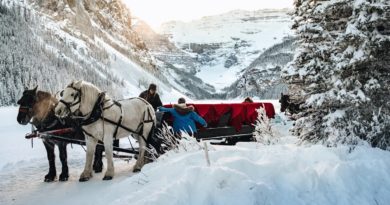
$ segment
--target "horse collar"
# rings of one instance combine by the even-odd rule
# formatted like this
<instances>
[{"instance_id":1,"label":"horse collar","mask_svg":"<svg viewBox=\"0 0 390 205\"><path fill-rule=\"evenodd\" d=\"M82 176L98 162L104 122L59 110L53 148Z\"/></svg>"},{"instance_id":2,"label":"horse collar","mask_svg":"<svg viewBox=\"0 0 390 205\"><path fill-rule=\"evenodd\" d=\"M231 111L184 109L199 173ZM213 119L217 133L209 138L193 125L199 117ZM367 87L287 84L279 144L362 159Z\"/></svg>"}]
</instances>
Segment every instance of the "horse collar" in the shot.
<instances>
[{"instance_id":1,"label":"horse collar","mask_svg":"<svg viewBox=\"0 0 390 205\"><path fill-rule=\"evenodd\" d=\"M103 108L105 103L104 98L105 100L105 93L103 92L101 93L100 93L91 112L90 113L80 117L84 117L88 116L88 117L82 120L81 125L83 125L83 126L91 124L99 120L101 117L104 110L104 108Z\"/></svg>"}]
</instances>

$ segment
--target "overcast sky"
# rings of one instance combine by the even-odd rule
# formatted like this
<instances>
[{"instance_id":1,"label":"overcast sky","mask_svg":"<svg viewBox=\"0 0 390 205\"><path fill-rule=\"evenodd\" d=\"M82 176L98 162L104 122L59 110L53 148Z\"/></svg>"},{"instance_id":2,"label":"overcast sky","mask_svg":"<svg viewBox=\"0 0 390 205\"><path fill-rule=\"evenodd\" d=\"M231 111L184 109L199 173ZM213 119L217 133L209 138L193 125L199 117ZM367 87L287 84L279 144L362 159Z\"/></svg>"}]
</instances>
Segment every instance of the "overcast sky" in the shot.
<instances>
[{"instance_id":1,"label":"overcast sky","mask_svg":"<svg viewBox=\"0 0 390 205\"><path fill-rule=\"evenodd\" d=\"M156 28L163 22L171 20L178 20L187 21L205 16L218 14L237 9L252 10L267 8L292 8L292 4L293 0L123 0L129 7L133 15L137 16L144 20L153 27Z\"/></svg>"}]
</instances>

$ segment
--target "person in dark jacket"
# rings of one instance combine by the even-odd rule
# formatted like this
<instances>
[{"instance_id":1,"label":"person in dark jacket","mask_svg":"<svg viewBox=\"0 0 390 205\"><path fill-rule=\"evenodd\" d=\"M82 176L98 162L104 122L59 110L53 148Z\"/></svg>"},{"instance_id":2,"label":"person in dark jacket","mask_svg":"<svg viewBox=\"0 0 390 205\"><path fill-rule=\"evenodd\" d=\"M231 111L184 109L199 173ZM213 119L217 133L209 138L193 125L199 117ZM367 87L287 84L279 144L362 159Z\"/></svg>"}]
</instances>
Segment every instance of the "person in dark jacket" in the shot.
<instances>
[{"instance_id":1,"label":"person in dark jacket","mask_svg":"<svg viewBox=\"0 0 390 205\"><path fill-rule=\"evenodd\" d=\"M195 122L196 122L200 123L203 127L207 127L207 124L205 120L194 111L194 107L192 106L187 106L184 98L179 98L178 103L179 104L174 104L172 108L159 107L159 111L167 112L171 113L174 119L173 122L173 128L174 132L178 134L182 132L183 131L188 133L194 135L197 133L196 125Z\"/></svg>"},{"instance_id":2,"label":"person in dark jacket","mask_svg":"<svg viewBox=\"0 0 390 205\"><path fill-rule=\"evenodd\" d=\"M244 103L253 103L253 101L250 97L246 97L243 102Z\"/></svg>"},{"instance_id":3,"label":"person in dark jacket","mask_svg":"<svg viewBox=\"0 0 390 205\"><path fill-rule=\"evenodd\" d=\"M154 83L150 84L148 90L143 91L139 96L140 97L144 99L150 103L153 107L155 111L156 111L158 107L162 106L162 103L160 98L157 92L156 93L157 87Z\"/></svg>"}]
</instances>

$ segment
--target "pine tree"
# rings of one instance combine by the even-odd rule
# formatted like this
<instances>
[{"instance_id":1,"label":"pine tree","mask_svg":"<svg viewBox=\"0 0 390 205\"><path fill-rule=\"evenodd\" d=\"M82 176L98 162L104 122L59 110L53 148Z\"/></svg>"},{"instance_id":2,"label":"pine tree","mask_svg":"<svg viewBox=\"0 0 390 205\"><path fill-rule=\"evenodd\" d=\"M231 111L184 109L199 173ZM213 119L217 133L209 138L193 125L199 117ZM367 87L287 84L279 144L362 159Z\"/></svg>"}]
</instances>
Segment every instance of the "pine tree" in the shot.
<instances>
[{"instance_id":1,"label":"pine tree","mask_svg":"<svg viewBox=\"0 0 390 205\"><path fill-rule=\"evenodd\" d=\"M2 85L0 92L0 106L15 104L20 97L25 87L32 87L38 85L40 89L54 93L61 89L72 80L77 79L81 79L92 82L115 97L120 98L122 94L121 90L124 86L119 78L115 76L107 69L109 60L90 56L98 56L97 53L104 53L105 59L109 56L103 48L94 48L83 54L78 53L76 46L69 43L64 43L58 39L50 29L43 27L44 23L42 17L37 17L39 14L30 8L12 1L15 4L9 4L5 1L0 0L0 78Z\"/></svg>"},{"instance_id":2,"label":"pine tree","mask_svg":"<svg viewBox=\"0 0 390 205\"><path fill-rule=\"evenodd\" d=\"M290 93L296 103L302 103L302 111L293 129L294 134L298 135L301 140L317 143L323 143L329 146L334 146L341 143L348 144L357 144L365 140L373 146L385 149L390 149L390 28L390 4L388 0L361 0L357 1L349 0L330 1L326 0L295 0L294 27L299 38L299 47L292 63L283 70L282 77L289 85Z\"/></svg>"}]
</instances>

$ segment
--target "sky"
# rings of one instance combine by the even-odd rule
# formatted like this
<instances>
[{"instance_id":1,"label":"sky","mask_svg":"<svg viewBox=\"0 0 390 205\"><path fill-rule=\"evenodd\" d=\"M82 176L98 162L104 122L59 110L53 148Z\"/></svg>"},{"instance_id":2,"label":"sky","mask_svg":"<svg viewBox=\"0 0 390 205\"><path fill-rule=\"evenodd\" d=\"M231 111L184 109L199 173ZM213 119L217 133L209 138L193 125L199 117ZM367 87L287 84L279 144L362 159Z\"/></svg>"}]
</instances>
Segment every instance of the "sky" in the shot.
<instances>
[{"instance_id":1,"label":"sky","mask_svg":"<svg viewBox=\"0 0 390 205\"><path fill-rule=\"evenodd\" d=\"M293 0L123 0L131 10L132 14L144 20L154 28L158 28L161 23L172 20L188 21L206 16L219 14L238 9L249 10L255 10L267 8L292 8Z\"/></svg>"}]
</instances>

